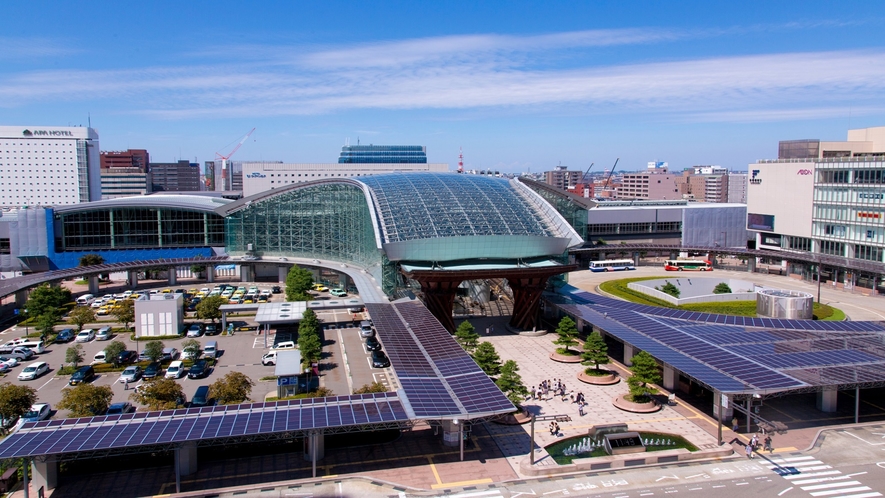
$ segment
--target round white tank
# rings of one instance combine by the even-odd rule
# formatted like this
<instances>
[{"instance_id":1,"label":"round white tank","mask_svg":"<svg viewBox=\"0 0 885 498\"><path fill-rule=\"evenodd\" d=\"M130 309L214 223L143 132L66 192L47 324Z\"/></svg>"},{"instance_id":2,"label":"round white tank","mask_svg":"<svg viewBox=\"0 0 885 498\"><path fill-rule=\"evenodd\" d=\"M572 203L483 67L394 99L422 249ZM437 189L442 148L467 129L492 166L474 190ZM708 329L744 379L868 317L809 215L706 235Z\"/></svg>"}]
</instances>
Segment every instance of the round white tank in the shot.
<instances>
[{"instance_id":1,"label":"round white tank","mask_svg":"<svg viewBox=\"0 0 885 498\"><path fill-rule=\"evenodd\" d=\"M757 291L757 315L763 317L794 319L813 319L813 295L809 293L798 291L775 289L765 289Z\"/></svg>"}]
</instances>

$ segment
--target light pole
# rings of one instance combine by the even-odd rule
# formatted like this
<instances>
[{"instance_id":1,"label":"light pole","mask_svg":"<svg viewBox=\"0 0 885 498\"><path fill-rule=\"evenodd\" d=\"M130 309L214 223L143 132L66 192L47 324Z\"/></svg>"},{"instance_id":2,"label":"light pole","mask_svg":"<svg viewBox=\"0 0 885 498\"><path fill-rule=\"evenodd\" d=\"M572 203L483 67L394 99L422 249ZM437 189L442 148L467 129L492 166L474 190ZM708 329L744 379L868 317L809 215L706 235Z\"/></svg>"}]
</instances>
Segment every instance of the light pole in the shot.
<instances>
[{"instance_id":1,"label":"light pole","mask_svg":"<svg viewBox=\"0 0 885 498\"><path fill-rule=\"evenodd\" d=\"M530 465L533 465L535 463L534 454L534 443L535 439L534 437L535 433L534 429L536 419L543 421L552 420L558 422L567 422L571 420L570 416L566 415L548 415L538 416L532 415L530 432L531 436L530 449Z\"/></svg>"}]
</instances>

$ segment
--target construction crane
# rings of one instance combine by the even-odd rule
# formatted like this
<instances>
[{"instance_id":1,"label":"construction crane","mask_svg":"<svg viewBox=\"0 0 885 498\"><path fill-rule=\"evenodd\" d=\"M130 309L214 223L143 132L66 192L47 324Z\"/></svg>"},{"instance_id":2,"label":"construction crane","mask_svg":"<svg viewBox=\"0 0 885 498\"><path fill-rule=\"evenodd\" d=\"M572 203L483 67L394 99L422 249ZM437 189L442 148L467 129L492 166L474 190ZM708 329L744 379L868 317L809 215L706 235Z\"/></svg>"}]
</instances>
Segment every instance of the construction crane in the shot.
<instances>
[{"instance_id":1,"label":"construction crane","mask_svg":"<svg viewBox=\"0 0 885 498\"><path fill-rule=\"evenodd\" d=\"M231 187L229 178L231 177L228 171L228 159L234 155L237 151L245 142L257 128L252 128L227 155L224 155L219 152L216 152L216 160L220 159L222 162L222 190L229 190Z\"/></svg>"},{"instance_id":2,"label":"construction crane","mask_svg":"<svg viewBox=\"0 0 885 498\"><path fill-rule=\"evenodd\" d=\"M604 184L603 188L607 188L609 185L609 181L619 160L619 158L617 158Z\"/></svg>"}]
</instances>

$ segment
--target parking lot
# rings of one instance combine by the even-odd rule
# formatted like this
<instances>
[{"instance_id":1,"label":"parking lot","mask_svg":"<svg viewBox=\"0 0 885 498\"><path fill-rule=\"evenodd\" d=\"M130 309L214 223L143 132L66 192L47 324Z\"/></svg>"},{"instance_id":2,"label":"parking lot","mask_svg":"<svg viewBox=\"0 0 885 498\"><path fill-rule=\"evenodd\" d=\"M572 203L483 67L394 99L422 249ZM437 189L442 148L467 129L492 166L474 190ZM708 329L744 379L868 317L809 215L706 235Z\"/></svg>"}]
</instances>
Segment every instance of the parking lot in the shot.
<instances>
[{"instance_id":1,"label":"parking lot","mask_svg":"<svg viewBox=\"0 0 885 498\"><path fill-rule=\"evenodd\" d=\"M393 390L387 369L371 368L370 355L365 349L356 326L366 316L362 313L354 315L346 310L330 310L317 314L322 324L323 358L320 365L322 386L331 390L335 395L349 394L352 390L373 382L380 382ZM188 401L200 385L208 385L231 371L240 371L255 382L251 397L252 401L262 401L268 396L277 396L276 379L260 380L274 376L274 365L261 365L261 358L273 344L275 336L274 331L266 337L254 330L235 332L231 337L225 334L195 338L203 346L210 341L217 341L219 350L218 362L204 379L190 379L185 376L179 379ZM0 381L29 386L37 390L38 402L49 403L53 406L53 418L65 418L66 411L55 412L55 407L62 400L62 390L68 386L69 376L56 376L58 369L64 365L66 350L76 343L50 344L44 353L37 355L13 368ZM108 341L93 340L80 344L83 348L83 364L87 364L114 339L123 342L128 350L141 351L148 339L132 340L129 333L117 333ZM113 402L129 401L130 391L145 381L143 379L127 387L121 380L121 372L98 373L92 384L110 386L113 392ZM51 371L33 380L21 381L16 378L26 364L40 360L49 364ZM10 327L0 333L0 344L25 335L25 327ZM181 353L186 336L176 339L162 341L165 347L174 347ZM100 317L96 322L85 327L95 327L114 323L114 317ZM246 326L255 325L250 315L230 319ZM314 292L315 299L331 299L327 292ZM275 301L282 300L283 295L273 295ZM196 322L195 318L187 318L186 323ZM57 330L71 326L58 325ZM270 287L265 283L260 283L261 287Z\"/></svg>"}]
</instances>

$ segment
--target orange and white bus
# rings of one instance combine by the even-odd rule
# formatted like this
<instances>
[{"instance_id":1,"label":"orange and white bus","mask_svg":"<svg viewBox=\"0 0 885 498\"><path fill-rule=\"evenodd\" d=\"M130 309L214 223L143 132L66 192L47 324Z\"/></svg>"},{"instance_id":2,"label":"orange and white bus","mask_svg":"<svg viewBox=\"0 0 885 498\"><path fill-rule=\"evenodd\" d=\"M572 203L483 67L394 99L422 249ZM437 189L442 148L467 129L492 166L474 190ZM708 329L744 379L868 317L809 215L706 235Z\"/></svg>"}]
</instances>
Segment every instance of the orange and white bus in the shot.
<instances>
[{"instance_id":1,"label":"orange and white bus","mask_svg":"<svg viewBox=\"0 0 885 498\"><path fill-rule=\"evenodd\" d=\"M709 260L698 260L678 259L676 260L667 260L664 265L664 269L668 271L713 271L712 264Z\"/></svg>"}]
</instances>

